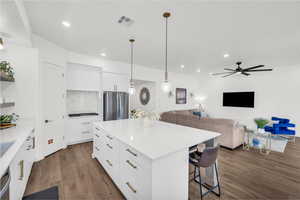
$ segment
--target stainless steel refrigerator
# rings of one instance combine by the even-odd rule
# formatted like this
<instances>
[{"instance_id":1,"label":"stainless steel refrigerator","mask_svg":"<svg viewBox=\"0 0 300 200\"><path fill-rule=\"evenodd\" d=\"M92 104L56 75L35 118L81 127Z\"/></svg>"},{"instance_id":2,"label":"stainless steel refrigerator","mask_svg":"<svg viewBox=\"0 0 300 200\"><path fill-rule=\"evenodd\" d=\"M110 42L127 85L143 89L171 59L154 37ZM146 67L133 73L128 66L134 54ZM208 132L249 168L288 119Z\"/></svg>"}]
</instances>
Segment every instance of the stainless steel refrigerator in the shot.
<instances>
[{"instance_id":1,"label":"stainless steel refrigerator","mask_svg":"<svg viewBox=\"0 0 300 200\"><path fill-rule=\"evenodd\" d=\"M105 91L103 94L103 121L115 120L124 119L128 119L129 115L129 97L128 93L124 92L117 92L109 91Z\"/></svg>"}]
</instances>

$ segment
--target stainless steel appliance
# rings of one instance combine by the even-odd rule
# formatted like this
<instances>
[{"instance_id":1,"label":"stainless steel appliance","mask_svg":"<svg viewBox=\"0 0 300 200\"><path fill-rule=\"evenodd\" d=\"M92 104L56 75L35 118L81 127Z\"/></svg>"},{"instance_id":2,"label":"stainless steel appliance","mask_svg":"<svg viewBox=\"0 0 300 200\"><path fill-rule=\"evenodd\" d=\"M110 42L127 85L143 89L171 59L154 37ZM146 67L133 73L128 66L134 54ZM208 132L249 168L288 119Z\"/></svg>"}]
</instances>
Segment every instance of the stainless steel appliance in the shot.
<instances>
[{"instance_id":1,"label":"stainless steel appliance","mask_svg":"<svg viewBox=\"0 0 300 200\"><path fill-rule=\"evenodd\" d=\"M0 181L0 200L9 200L9 189L10 179L10 175L9 168L1 178Z\"/></svg>"},{"instance_id":2,"label":"stainless steel appliance","mask_svg":"<svg viewBox=\"0 0 300 200\"><path fill-rule=\"evenodd\" d=\"M117 92L109 91L105 91L103 94L103 121L115 120L124 119L128 119L129 115L129 97L128 93L124 92Z\"/></svg>"}]
</instances>

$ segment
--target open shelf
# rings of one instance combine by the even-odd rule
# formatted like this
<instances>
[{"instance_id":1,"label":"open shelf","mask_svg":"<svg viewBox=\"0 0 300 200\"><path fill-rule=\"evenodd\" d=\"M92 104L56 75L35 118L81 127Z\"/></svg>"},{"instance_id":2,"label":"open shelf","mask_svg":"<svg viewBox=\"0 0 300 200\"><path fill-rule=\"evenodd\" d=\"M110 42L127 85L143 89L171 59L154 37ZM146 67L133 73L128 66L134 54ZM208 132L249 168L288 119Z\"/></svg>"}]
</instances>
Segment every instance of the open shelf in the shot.
<instances>
[{"instance_id":1,"label":"open shelf","mask_svg":"<svg viewBox=\"0 0 300 200\"><path fill-rule=\"evenodd\" d=\"M16 105L15 104L14 102L4 102L6 103L1 103L0 106L0 108L12 107Z\"/></svg>"},{"instance_id":2,"label":"open shelf","mask_svg":"<svg viewBox=\"0 0 300 200\"><path fill-rule=\"evenodd\" d=\"M8 76L1 72L0 73L0 81L10 82L14 82L15 80L15 79Z\"/></svg>"}]
</instances>

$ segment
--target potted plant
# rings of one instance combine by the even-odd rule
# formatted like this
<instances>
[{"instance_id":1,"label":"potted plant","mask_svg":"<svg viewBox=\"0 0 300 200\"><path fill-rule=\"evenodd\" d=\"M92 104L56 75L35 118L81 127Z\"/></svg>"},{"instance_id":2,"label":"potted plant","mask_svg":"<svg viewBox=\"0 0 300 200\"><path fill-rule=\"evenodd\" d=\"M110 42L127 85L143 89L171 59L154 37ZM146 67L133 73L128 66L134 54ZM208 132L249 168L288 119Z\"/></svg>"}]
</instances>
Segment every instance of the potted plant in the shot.
<instances>
[{"instance_id":1,"label":"potted plant","mask_svg":"<svg viewBox=\"0 0 300 200\"><path fill-rule=\"evenodd\" d=\"M264 128L269 122L269 120L261 118L256 118L255 120L254 118L255 124L256 122L257 128L259 133L265 133Z\"/></svg>"},{"instance_id":2,"label":"potted plant","mask_svg":"<svg viewBox=\"0 0 300 200\"><path fill-rule=\"evenodd\" d=\"M14 73L13 69L10 64L9 62L5 61L1 61L0 64L0 74L2 77L6 77L8 80L13 81L14 79Z\"/></svg>"}]
</instances>

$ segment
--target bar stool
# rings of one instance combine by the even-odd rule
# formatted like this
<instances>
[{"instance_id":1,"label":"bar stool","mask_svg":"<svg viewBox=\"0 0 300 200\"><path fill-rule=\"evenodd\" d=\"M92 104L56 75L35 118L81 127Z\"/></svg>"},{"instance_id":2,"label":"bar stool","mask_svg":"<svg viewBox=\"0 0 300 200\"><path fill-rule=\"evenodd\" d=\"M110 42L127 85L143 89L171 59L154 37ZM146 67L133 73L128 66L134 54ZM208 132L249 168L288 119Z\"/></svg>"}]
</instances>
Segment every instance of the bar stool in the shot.
<instances>
[{"instance_id":1,"label":"bar stool","mask_svg":"<svg viewBox=\"0 0 300 200\"><path fill-rule=\"evenodd\" d=\"M194 167L193 180L199 184L200 188L201 199L210 192L211 192L220 197L221 192L220 189L219 178L218 171L216 163L217 155L218 155L219 145L215 147L209 147L207 148L202 152L197 151L190 153L189 157L189 161ZM201 179L200 167L205 168L212 167L210 166L214 165L214 169L216 173L217 183L217 185L215 186L210 187L204 183ZM208 191L203 194L202 187L202 186L206 188ZM213 190L218 187L218 193L217 193ZM198 170L198 175L196 175L196 170ZM199 181L195 178L199 177Z\"/></svg>"}]
</instances>

